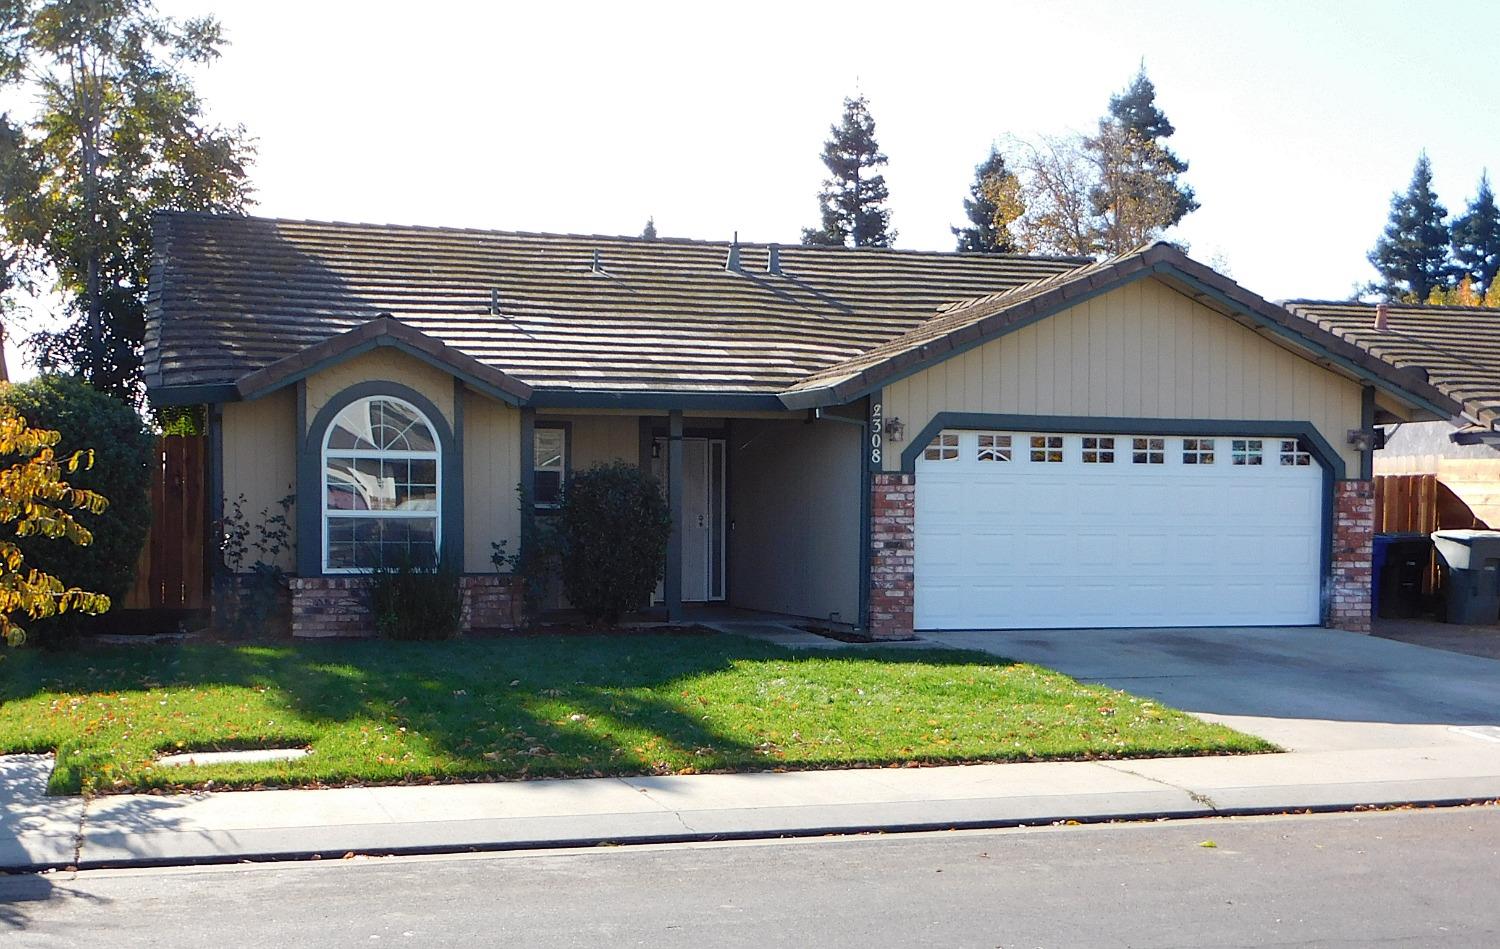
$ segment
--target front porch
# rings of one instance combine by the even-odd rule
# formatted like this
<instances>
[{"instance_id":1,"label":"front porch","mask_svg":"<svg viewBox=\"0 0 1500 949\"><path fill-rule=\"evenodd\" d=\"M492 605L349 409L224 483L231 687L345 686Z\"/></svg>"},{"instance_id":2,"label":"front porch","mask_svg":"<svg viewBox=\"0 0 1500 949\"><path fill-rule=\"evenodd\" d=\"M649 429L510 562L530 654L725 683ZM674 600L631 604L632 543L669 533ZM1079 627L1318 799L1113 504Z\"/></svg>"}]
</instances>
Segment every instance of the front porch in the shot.
<instances>
[{"instance_id":1,"label":"front porch","mask_svg":"<svg viewBox=\"0 0 1500 949\"><path fill-rule=\"evenodd\" d=\"M531 447L531 458L522 460L522 502L544 519L554 508L559 489L573 473L601 463L624 462L650 472L664 485L672 520L664 579L639 618L644 621L682 622L727 620L745 611L854 631L864 626L862 573L867 493L862 463L863 421L854 417L785 412L716 416L677 410L661 415L616 411L587 413L544 410L525 413L523 445ZM559 594L547 605L566 608Z\"/></svg>"}]
</instances>

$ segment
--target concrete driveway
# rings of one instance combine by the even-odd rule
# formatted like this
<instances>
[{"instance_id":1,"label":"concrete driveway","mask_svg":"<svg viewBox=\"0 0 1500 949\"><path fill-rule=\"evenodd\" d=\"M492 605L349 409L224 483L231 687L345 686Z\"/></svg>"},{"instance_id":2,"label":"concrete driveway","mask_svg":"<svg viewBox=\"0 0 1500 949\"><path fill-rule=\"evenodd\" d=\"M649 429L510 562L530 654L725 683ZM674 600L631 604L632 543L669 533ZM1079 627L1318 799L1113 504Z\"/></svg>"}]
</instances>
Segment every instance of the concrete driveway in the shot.
<instances>
[{"instance_id":1,"label":"concrete driveway","mask_svg":"<svg viewBox=\"0 0 1500 949\"><path fill-rule=\"evenodd\" d=\"M1160 701L1265 738L1295 752L1418 747L1445 744L1494 747L1500 740L1500 661L1427 648L1395 641L1321 628L1218 628L1161 630L969 631L924 634L925 638L948 646L976 649L1053 668L1084 681L1097 682Z\"/></svg>"}]
</instances>

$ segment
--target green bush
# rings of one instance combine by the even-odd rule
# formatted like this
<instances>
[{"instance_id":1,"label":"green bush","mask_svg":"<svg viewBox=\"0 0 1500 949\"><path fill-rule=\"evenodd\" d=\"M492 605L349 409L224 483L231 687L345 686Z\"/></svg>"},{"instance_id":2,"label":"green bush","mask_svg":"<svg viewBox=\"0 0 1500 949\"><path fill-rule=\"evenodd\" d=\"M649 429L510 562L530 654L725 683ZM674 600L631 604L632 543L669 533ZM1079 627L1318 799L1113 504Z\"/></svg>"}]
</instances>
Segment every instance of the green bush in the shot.
<instances>
[{"instance_id":1,"label":"green bush","mask_svg":"<svg viewBox=\"0 0 1500 949\"><path fill-rule=\"evenodd\" d=\"M628 464L616 463L594 467L572 475L563 490L557 520L557 537L563 586L568 600L592 622L615 624L625 612L644 606L663 573L671 519L659 485L652 476Z\"/></svg>"},{"instance_id":2,"label":"green bush","mask_svg":"<svg viewBox=\"0 0 1500 949\"><path fill-rule=\"evenodd\" d=\"M94 465L68 476L72 485L102 494L111 503L103 514L79 518L94 536L91 545L79 547L61 538L49 538L34 534L17 539L28 565L49 573L69 585L80 585L107 595L118 609L131 585L151 519L149 488L155 438L140 415L131 407L71 376L43 375L26 382L0 386L0 403L14 408L32 427L59 431L62 438L55 451L60 459L79 449L93 449ZM36 623L30 633L42 639L87 628L91 617L71 612Z\"/></svg>"},{"instance_id":3,"label":"green bush","mask_svg":"<svg viewBox=\"0 0 1500 949\"><path fill-rule=\"evenodd\" d=\"M454 638L458 633L461 620L462 596L458 571L445 564L432 567L415 564L409 560L373 571L371 575L371 603L377 631L381 637L397 640L442 640Z\"/></svg>"}]
</instances>

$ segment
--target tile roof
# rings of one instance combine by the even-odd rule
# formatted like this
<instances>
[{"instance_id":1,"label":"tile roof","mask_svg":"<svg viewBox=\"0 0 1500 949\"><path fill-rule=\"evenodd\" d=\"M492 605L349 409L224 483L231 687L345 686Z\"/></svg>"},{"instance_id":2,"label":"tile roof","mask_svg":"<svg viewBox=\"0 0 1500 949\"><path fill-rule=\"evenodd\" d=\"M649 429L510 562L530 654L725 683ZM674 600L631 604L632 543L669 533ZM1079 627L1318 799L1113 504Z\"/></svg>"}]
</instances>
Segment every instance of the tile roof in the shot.
<instances>
[{"instance_id":1,"label":"tile roof","mask_svg":"<svg viewBox=\"0 0 1500 949\"><path fill-rule=\"evenodd\" d=\"M1463 406L1464 414L1490 428L1500 419L1500 311L1486 308L1389 304L1386 331L1375 329L1376 304L1332 301L1295 300L1285 303L1287 309L1355 344L1395 366L1424 369L1431 384Z\"/></svg>"},{"instance_id":2,"label":"tile roof","mask_svg":"<svg viewBox=\"0 0 1500 949\"><path fill-rule=\"evenodd\" d=\"M148 301L145 367L148 388L228 384L385 315L519 382L538 389L771 394L921 326L952 301L994 294L1077 268L1079 259L788 246L780 248L781 273L767 273L767 245L740 245L741 272L725 270L730 243L581 236L301 221L174 212L155 218L156 259Z\"/></svg>"}]
</instances>

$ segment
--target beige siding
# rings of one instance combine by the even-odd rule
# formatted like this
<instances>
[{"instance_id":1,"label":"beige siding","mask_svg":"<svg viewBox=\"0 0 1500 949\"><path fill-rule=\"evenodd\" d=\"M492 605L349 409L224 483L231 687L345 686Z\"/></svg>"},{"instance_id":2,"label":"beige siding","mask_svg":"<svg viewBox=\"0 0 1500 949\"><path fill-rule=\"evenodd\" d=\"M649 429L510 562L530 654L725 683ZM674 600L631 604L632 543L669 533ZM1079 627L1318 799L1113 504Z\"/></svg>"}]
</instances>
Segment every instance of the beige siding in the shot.
<instances>
[{"instance_id":1,"label":"beige siding","mask_svg":"<svg viewBox=\"0 0 1500 949\"><path fill-rule=\"evenodd\" d=\"M733 606L858 624L861 496L861 428L831 421L809 425L803 422L735 421L729 436L729 516L733 525L729 533L729 599Z\"/></svg>"},{"instance_id":2,"label":"beige siding","mask_svg":"<svg viewBox=\"0 0 1500 949\"><path fill-rule=\"evenodd\" d=\"M1346 431L1361 424L1361 386L1284 349L1155 280L1144 279L1082 303L887 386L883 392L885 418L901 420L908 437L915 437L938 411L1006 414L1310 421L1342 456L1351 474L1359 471L1359 455L1346 444ZM901 444L883 460L887 470L899 469Z\"/></svg>"},{"instance_id":3,"label":"beige siding","mask_svg":"<svg viewBox=\"0 0 1500 949\"><path fill-rule=\"evenodd\" d=\"M571 458L567 461L573 470L582 470L598 464L622 461L632 465L639 464L639 417L632 415L599 416L538 417L538 425L556 421L568 421L571 426Z\"/></svg>"},{"instance_id":4,"label":"beige siding","mask_svg":"<svg viewBox=\"0 0 1500 949\"><path fill-rule=\"evenodd\" d=\"M451 375L397 350L389 348L379 348L330 367L309 377L307 381L307 411L309 420L314 419L327 402L349 386L372 381L395 382L417 391L434 404L451 426L453 415L453 379Z\"/></svg>"},{"instance_id":5,"label":"beige siding","mask_svg":"<svg viewBox=\"0 0 1500 949\"><path fill-rule=\"evenodd\" d=\"M263 522L263 513L281 514L280 500L295 492L296 474L296 400L294 390L288 388L255 401L228 403L223 406L223 480L225 517L231 517L235 502L243 495L241 509L251 528L251 541L257 538L256 528ZM295 511L295 507L288 515L291 544L276 558L283 569L293 570L295 559ZM252 550L241 569L248 569L258 555Z\"/></svg>"},{"instance_id":6,"label":"beige siding","mask_svg":"<svg viewBox=\"0 0 1500 949\"><path fill-rule=\"evenodd\" d=\"M507 541L507 552L513 554L518 550L520 517L517 489L520 479L519 465L520 411L515 408L470 390L466 392L464 406L464 434L465 570L474 574L494 570L491 558L493 542Z\"/></svg>"}]
</instances>

